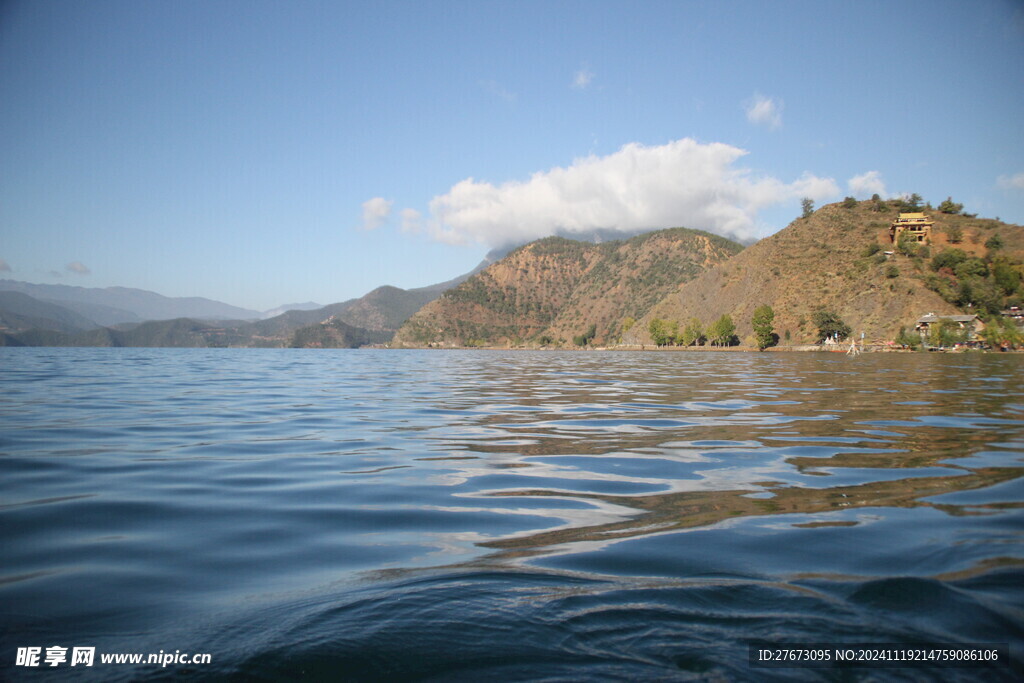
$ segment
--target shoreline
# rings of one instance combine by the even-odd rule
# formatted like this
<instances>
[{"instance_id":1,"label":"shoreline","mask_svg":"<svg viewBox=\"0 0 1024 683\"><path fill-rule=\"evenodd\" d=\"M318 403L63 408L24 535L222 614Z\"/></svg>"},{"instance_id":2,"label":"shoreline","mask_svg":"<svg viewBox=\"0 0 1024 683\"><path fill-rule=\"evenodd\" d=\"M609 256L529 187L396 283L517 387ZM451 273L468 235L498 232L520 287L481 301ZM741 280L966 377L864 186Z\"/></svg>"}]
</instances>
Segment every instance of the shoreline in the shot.
<instances>
[{"instance_id":1,"label":"shoreline","mask_svg":"<svg viewBox=\"0 0 1024 683\"><path fill-rule=\"evenodd\" d=\"M602 352L711 353L715 352L738 353L831 353L848 355L849 346L840 345L831 347L813 344L768 347L762 350L755 347L745 346L718 347L710 346L694 346L684 347L678 346L660 347L652 345L626 345L570 348L562 347L494 346L451 346L447 345L429 346L400 346L394 347L387 345L361 347L389 350L427 350L448 351L469 350L492 351L558 351L581 352ZM899 348L876 344L857 345L858 353L896 353L903 354L934 353L1024 353L1024 349L1010 350L968 348L954 349L926 349L922 350Z\"/></svg>"},{"instance_id":2,"label":"shoreline","mask_svg":"<svg viewBox=\"0 0 1024 683\"><path fill-rule=\"evenodd\" d=\"M662 347L651 345L629 345L586 347L483 346L425 345L406 345L374 344L357 347L332 347L312 346L298 347L276 346L63 346L56 345L12 346L3 348L58 348L69 349L92 348L151 349L197 349L320 350L382 350L389 351L412 350L456 351L539 351L580 353L599 352L686 353L830 353L848 355L849 347L840 345L832 347L811 344L769 347L762 350L748 346L716 347L712 346ZM928 353L999 353L1024 354L1024 349L994 349L966 348L952 349L942 348L920 349L895 348L875 343L857 347L859 353L897 353L901 354Z\"/></svg>"}]
</instances>

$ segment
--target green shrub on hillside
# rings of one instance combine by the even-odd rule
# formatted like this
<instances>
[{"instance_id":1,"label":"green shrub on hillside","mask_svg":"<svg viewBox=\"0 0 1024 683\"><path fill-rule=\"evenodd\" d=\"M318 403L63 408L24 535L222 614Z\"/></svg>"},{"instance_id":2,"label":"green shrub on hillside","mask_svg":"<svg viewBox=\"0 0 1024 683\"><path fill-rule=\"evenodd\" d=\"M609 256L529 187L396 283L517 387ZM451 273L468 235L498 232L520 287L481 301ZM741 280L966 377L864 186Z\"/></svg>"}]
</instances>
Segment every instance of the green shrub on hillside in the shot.
<instances>
[{"instance_id":1,"label":"green shrub on hillside","mask_svg":"<svg viewBox=\"0 0 1024 683\"><path fill-rule=\"evenodd\" d=\"M954 215L962 213L963 208L963 204L953 202L950 196L945 201L941 202L938 209L941 213Z\"/></svg>"},{"instance_id":2,"label":"green shrub on hillside","mask_svg":"<svg viewBox=\"0 0 1024 683\"><path fill-rule=\"evenodd\" d=\"M907 232L902 232L897 242L897 251L905 256L912 257L918 255L921 247L920 243L911 235Z\"/></svg>"},{"instance_id":3,"label":"green shrub on hillside","mask_svg":"<svg viewBox=\"0 0 1024 683\"><path fill-rule=\"evenodd\" d=\"M834 312L823 310L812 313L812 321L818 330L817 342L821 342L830 337L837 337L840 341L848 337L851 332L851 328Z\"/></svg>"},{"instance_id":4,"label":"green shrub on hillside","mask_svg":"<svg viewBox=\"0 0 1024 683\"><path fill-rule=\"evenodd\" d=\"M574 337L573 341L575 345L581 347L586 346L596 337L596 324L591 324L590 326L584 334Z\"/></svg>"},{"instance_id":5,"label":"green shrub on hillside","mask_svg":"<svg viewBox=\"0 0 1024 683\"><path fill-rule=\"evenodd\" d=\"M902 212L920 212L922 209L922 197L916 193L911 194L911 195L894 200L894 205Z\"/></svg>"},{"instance_id":6,"label":"green shrub on hillside","mask_svg":"<svg viewBox=\"0 0 1024 683\"><path fill-rule=\"evenodd\" d=\"M986 277L988 274L988 268L986 264L982 259L976 258L968 258L960 263L954 268L954 272L957 278L962 279L970 277Z\"/></svg>"},{"instance_id":7,"label":"green shrub on hillside","mask_svg":"<svg viewBox=\"0 0 1024 683\"><path fill-rule=\"evenodd\" d=\"M1022 277L1020 270L1016 269L1007 259L1001 257L994 260L991 267L993 277L996 283L1006 296L1010 296L1019 291L1021 287Z\"/></svg>"},{"instance_id":8,"label":"green shrub on hillside","mask_svg":"<svg viewBox=\"0 0 1024 683\"><path fill-rule=\"evenodd\" d=\"M801 200L802 214L802 218L808 218L813 214L814 210L814 203L812 199L806 197Z\"/></svg>"},{"instance_id":9,"label":"green shrub on hillside","mask_svg":"<svg viewBox=\"0 0 1024 683\"><path fill-rule=\"evenodd\" d=\"M1003 306L1003 298L999 289L991 278L987 278L975 276L960 278L956 301L952 302L963 308L971 308L997 315Z\"/></svg>"},{"instance_id":10,"label":"green shrub on hillside","mask_svg":"<svg viewBox=\"0 0 1024 683\"><path fill-rule=\"evenodd\" d=\"M947 268L952 271L960 264L968 259L968 254L962 250L954 248L946 248L932 258L930 264L931 270L938 271L943 268Z\"/></svg>"}]
</instances>

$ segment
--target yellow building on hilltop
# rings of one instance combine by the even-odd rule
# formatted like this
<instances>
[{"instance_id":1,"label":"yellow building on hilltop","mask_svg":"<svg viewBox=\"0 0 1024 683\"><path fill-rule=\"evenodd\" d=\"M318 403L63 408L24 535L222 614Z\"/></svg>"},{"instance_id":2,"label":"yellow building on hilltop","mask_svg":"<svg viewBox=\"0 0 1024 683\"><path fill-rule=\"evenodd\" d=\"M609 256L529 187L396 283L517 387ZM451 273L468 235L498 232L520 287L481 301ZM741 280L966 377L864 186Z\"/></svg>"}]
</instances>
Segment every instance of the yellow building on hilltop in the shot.
<instances>
[{"instance_id":1,"label":"yellow building on hilltop","mask_svg":"<svg viewBox=\"0 0 1024 683\"><path fill-rule=\"evenodd\" d=\"M900 213L890 226L890 237L893 244L897 243L903 233L907 233L908 238L920 243L930 244L931 234L934 221L924 213Z\"/></svg>"}]
</instances>

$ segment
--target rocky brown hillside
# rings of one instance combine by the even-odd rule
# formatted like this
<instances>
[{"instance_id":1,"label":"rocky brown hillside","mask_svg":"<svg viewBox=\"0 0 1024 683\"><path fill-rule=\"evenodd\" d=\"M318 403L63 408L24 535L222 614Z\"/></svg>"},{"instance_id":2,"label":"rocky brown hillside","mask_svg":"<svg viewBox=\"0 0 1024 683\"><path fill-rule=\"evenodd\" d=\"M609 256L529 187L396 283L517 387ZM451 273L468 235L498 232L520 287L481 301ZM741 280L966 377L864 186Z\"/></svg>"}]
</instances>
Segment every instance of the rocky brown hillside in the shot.
<instances>
[{"instance_id":1,"label":"rocky brown hillside","mask_svg":"<svg viewBox=\"0 0 1024 683\"><path fill-rule=\"evenodd\" d=\"M681 326L694 317L706 327L725 313L734 320L740 340L747 343L752 333L751 319L755 308L766 303L775 310L774 328L784 343L807 343L815 341L816 329L810 318L815 311L827 309L841 316L858 338L863 330L867 340L893 340L901 326L912 330L916 320L925 313L948 314L978 310L959 295L964 284L949 269L935 268L934 258L945 250L958 250L970 260L992 259L992 238L998 234L996 261L1004 264L1004 272L1020 280L1020 262L1024 257L1024 227L927 209L923 209L935 222L931 245L913 255L902 254L890 241L888 227L899 211L894 202L849 202L828 205L751 246L731 260L706 272L667 295L640 320L626 342L650 344L649 321L655 318L679 322ZM978 286L991 287L992 274L971 279ZM999 292L1004 303L1010 295L1006 291Z\"/></svg>"},{"instance_id":2,"label":"rocky brown hillside","mask_svg":"<svg viewBox=\"0 0 1024 683\"><path fill-rule=\"evenodd\" d=\"M557 237L546 238L523 246L421 309L397 332L393 344L401 346L443 345L450 346L541 344L572 345L573 337L586 336L594 344L617 342L628 319L636 319L680 284L739 253L743 247L724 238L699 231L677 228L644 234L628 240L594 244Z\"/></svg>"}]
</instances>

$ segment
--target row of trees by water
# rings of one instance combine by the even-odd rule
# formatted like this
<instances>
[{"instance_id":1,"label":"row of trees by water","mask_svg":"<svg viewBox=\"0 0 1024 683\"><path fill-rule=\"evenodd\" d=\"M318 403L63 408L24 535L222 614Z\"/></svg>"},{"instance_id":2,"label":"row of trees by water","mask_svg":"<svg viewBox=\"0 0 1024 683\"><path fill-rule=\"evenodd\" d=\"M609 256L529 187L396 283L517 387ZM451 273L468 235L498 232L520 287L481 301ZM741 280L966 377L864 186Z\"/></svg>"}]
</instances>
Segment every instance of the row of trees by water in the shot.
<instances>
[{"instance_id":1,"label":"row of trees by water","mask_svg":"<svg viewBox=\"0 0 1024 683\"><path fill-rule=\"evenodd\" d=\"M737 346L740 342L736 332L736 326L731 316L724 314L706 327L696 316L692 318L680 329L680 322L655 318L650 321L648 331L653 342L658 346L697 346L708 345L718 347ZM774 332L774 311L770 306L764 305L755 310L752 320L757 347L762 350L778 343L778 336Z\"/></svg>"},{"instance_id":2,"label":"row of trees by water","mask_svg":"<svg viewBox=\"0 0 1024 683\"><path fill-rule=\"evenodd\" d=\"M681 330L679 322L657 318L650 321L648 331L653 342L658 346L698 346L707 345L719 347L736 346L741 342L736 334L736 325L729 314L725 314L706 327L698 318L691 318ZM754 344L760 350L777 345L780 337L774 330L775 312L771 306L763 305L754 310L751 320ZM849 338L852 329L834 311L820 310L812 314L811 320L817 329L817 343L829 338L839 341Z\"/></svg>"},{"instance_id":3,"label":"row of trees by water","mask_svg":"<svg viewBox=\"0 0 1024 683\"><path fill-rule=\"evenodd\" d=\"M731 346L737 344L736 327L730 315L722 315L719 319L706 326L697 318L691 318L681 330L678 321L669 321L657 318L650 321L648 328L652 341L658 346L699 346L707 344L720 347Z\"/></svg>"}]
</instances>

